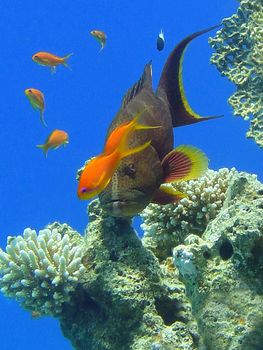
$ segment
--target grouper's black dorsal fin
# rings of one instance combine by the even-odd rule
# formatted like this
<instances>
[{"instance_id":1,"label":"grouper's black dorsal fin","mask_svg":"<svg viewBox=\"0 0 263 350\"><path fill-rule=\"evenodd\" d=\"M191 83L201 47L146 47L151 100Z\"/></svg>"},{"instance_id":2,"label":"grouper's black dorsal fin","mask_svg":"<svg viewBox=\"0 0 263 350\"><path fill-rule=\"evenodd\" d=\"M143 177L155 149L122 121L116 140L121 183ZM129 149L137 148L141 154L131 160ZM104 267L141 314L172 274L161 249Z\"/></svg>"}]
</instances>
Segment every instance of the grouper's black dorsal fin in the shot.
<instances>
[{"instance_id":1,"label":"grouper's black dorsal fin","mask_svg":"<svg viewBox=\"0 0 263 350\"><path fill-rule=\"evenodd\" d=\"M125 108L130 101L143 89L146 88L152 90L152 64L150 61L147 65L146 63L143 73L141 77L127 92L123 98L121 108Z\"/></svg>"},{"instance_id":2,"label":"grouper's black dorsal fin","mask_svg":"<svg viewBox=\"0 0 263 350\"><path fill-rule=\"evenodd\" d=\"M157 91L157 96L168 100L170 110L172 117L173 127L175 127L195 123L201 121L216 118L211 116L207 117L202 117L193 111L187 101L184 90L182 76L182 66L184 54L186 48L191 41L195 38L220 26L221 25L217 25L192 34L187 37L180 42L174 49L171 53L167 60L162 72Z\"/></svg>"}]
</instances>

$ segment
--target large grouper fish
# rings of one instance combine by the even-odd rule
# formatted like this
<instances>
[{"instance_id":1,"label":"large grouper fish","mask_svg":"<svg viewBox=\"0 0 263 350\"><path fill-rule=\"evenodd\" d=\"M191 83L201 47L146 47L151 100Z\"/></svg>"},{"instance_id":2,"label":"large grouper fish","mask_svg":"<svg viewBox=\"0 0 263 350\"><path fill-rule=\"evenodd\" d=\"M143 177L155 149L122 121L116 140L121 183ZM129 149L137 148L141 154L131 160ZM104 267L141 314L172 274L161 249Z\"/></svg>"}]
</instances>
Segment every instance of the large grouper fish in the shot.
<instances>
[{"instance_id":1,"label":"large grouper fish","mask_svg":"<svg viewBox=\"0 0 263 350\"><path fill-rule=\"evenodd\" d=\"M142 151L122 159L109 184L98 196L103 209L113 216L117 217L134 216L140 212L151 202L165 204L172 202L168 190L166 195L160 188L165 181L168 163L164 160L173 149L174 140L172 128L211 119L216 117L202 117L193 111L189 105L185 96L182 80L182 63L185 50L188 44L197 37L219 26L215 26L189 35L178 44L170 54L163 69L156 93L152 87L152 67L151 63L146 64L141 78L129 89L124 97L119 111L113 120L108 130L108 135L120 125L131 120L140 113L140 124L152 126L160 126L159 128L144 130L139 130L133 133L129 141L130 147L135 147L151 140L151 145ZM182 176L182 180L189 179Z\"/></svg>"}]
</instances>

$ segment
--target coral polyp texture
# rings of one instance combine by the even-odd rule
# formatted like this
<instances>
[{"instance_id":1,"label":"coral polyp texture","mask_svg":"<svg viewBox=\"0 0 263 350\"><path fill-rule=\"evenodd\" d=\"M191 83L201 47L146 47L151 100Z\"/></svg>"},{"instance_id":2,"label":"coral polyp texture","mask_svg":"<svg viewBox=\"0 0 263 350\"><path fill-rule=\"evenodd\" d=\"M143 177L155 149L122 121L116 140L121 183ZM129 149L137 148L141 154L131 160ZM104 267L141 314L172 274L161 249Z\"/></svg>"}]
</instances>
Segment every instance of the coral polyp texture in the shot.
<instances>
[{"instance_id":1,"label":"coral polyp texture","mask_svg":"<svg viewBox=\"0 0 263 350\"><path fill-rule=\"evenodd\" d=\"M144 245L153 250L156 256L161 260L172 255L172 249L177 245L183 242L184 238L191 233L201 235L210 221L216 217L224 202L230 178L238 173L234 168L230 170L224 167L218 171L208 170L205 175L198 179L176 184L176 189L188 195L188 197L181 199L178 203L161 206L155 204L151 204L142 212L141 216L144 222L141 227L144 231L144 237L143 239Z\"/></svg>"},{"instance_id":2,"label":"coral polyp texture","mask_svg":"<svg viewBox=\"0 0 263 350\"><path fill-rule=\"evenodd\" d=\"M77 233L60 233L57 228L40 230L38 235L34 229L26 228L22 236L13 237L9 236L7 240L6 252L0 251L0 284L1 292L7 296L14 298L21 303L24 308L31 311L35 311L42 315L58 315L61 311L62 304L70 301L71 292L75 290L79 275L85 270L81 262L82 249L80 245L76 247ZM71 237L75 235L75 240Z\"/></svg>"},{"instance_id":3,"label":"coral polyp texture","mask_svg":"<svg viewBox=\"0 0 263 350\"><path fill-rule=\"evenodd\" d=\"M211 62L215 64L220 72L236 85L237 89L235 93L230 97L228 101L234 110L234 114L244 117L245 120L251 120L250 128L246 136L253 139L263 149L263 13L262 9L263 5L262 0L240 0L240 6L235 14L229 18L225 18L222 22L223 28L217 32L216 36L209 40L210 44L216 51L211 58Z\"/></svg>"}]
</instances>

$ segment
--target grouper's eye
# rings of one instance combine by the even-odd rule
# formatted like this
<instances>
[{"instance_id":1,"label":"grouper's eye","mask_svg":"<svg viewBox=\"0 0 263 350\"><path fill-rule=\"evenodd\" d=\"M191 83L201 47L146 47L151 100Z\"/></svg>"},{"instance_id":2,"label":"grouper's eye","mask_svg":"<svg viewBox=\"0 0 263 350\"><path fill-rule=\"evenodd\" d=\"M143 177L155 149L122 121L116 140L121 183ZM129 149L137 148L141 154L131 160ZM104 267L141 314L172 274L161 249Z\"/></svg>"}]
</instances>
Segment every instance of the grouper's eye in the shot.
<instances>
[{"instance_id":1,"label":"grouper's eye","mask_svg":"<svg viewBox=\"0 0 263 350\"><path fill-rule=\"evenodd\" d=\"M86 189L85 187L81 189L81 193L86 193L87 191L87 187Z\"/></svg>"},{"instance_id":2,"label":"grouper's eye","mask_svg":"<svg viewBox=\"0 0 263 350\"><path fill-rule=\"evenodd\" d=\"M135 165L133 163L129 163L131 164L126 165L123 170L126 176L127 175L131 177L134 177L136 173Z\"/></svg>"}]
</instances>

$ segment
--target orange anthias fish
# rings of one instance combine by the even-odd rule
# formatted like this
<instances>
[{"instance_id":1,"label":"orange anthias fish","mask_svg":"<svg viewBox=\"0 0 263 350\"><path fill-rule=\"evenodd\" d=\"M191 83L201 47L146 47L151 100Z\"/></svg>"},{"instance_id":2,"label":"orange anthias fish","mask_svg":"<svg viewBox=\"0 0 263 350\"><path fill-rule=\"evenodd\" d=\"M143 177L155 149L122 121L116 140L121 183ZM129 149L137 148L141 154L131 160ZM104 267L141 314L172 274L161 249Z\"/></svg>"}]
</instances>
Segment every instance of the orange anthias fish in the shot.
<instances>
[{"instance_id":1,"label":"orange anthias fish","mask_svg":"<svg viewBox=\"0 0 263 350\"><path fill-rule=\"evenodd\" d=\"M32 60L40 65L47 66L51 67L51 72L55 74L56 68L59 65L63 65L69 68L70 68L67 62L67 60L74 54L72 53L71 53L63 57L60 57L55 55L51 53L45 52L38 52L32 56Z\"/></svg>"},{"instance_id":2,"label":"orange anthias fish","mask_svg":"<svg viewBox=\"0 0 263 350\"><path fill-rule=\"evenodd\" d=\"M107 38L105 33L103 31L97 30L93 30L89 33L101 44L101 47L100 52L105 46L106 42L106 38Z\"/></svg>"},{"instance_id":3,"label":"orange anthias fish","mask_svg":"<svg viewBox=\"0 0 263 350\"><path fill-rule=\"evenodd\" d=\"M160 128L160 126L150 126L139 124L138 121L139 117L144 113L146 109L145 109L141 112L137 113L133 120L129 122L125 122L112 131L111 133L106 141L104 148L104 154L109 154L112 152L119 146L120 142L124 142L131 133L133 131L138 130L149 129L153 129Z\"/></svg>"},{"instance_id":4,"label":"orange anthias fish","mask_svg":"<svg viewBox=\"0 0 263 350\"><path fill-rule=\"evenodd\" d=\"M154 126L148 126L140 125L137 121L141 113L138 113L134 119L129 123L125 122L112 131L105 143L104 152L89 161L80 176L77 194L78 192L79 199L87 200L97 195L107 186L120 163L120 160L128 156L142 151L150 145L151 141L147 141L141 145L134 148L129 148L128 141L130 134L137 129L146 129L157 128Z\"/></svg>"},{"instance_id":5,"label":"orange anthias fish","mask_svg":"<svg viewBox=\"0 0 263 350\"><path fill-rule=\"evenodd\" d=\"M44 126L47 126L45 122L43 114L44 112L45 106L45 102L43 93L39 90L34 88L29 88L25 90L25 94L28 98L30 102L30 103L34 109L40 110L40 117L41 121Z\"/></svg>"},{"instance_id":6,"label":"orange anthias fish","mask_svg":"<svg viewBox=\"0 0 263 350\"><path fill-rule=\"evenodd\" d=\"M48 150L51 149L56 149L62 145L67 145L65 144L69 143L69 139L68 135L65 131L61 130L55 129L48 137L46 141L43 145L37 145L38 148L42 148L46 156L47 156Z\"/></svg>"}]
</instances>

